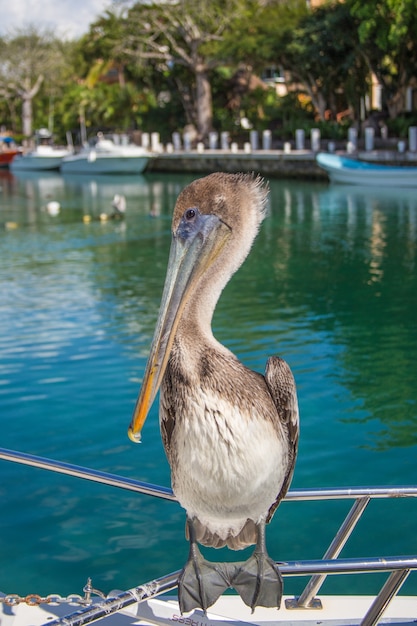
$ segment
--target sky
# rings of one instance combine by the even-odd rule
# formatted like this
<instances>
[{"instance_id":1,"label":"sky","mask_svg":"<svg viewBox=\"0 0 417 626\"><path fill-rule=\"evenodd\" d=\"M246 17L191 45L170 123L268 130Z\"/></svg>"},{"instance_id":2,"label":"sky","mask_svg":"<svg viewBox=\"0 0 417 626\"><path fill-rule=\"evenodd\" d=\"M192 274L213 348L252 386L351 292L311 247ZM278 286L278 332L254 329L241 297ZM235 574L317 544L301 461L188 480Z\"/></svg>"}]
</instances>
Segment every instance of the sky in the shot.
<instances>
[{"instance_id":1,"label":"sky","mask_svg":"<svg viewBox=\"0 0 417 626\"><path fill-rule=\"evenodd\" d=\"M87 32L90 24L111 5L111 0L0 0L0 35L12 34L16 28L20 29L29 25L52 30L59 36L65 39L77 38Z\"/></svg>"}]
</instances>

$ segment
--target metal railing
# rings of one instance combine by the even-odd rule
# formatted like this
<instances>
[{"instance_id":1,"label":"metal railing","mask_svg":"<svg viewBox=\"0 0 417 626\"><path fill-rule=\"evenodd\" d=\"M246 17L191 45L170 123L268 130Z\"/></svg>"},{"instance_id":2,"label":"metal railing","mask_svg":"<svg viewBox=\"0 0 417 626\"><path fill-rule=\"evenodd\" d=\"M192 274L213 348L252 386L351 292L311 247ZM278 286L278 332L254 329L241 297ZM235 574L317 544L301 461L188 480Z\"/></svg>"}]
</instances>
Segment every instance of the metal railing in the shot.
<instances>
[{"instance_id":1,"label":"metal railing","mask_svg":"<svg viewBox=\"0 0 417 626\"><path fill-rule=\"evenodd\" d=\"M362 621L360 626L375 626L411 571L417 570L417 555L400 557L390 557L351 559L338 559L339 554L349 538L371 499L417 497L417 486L397 486L393 487L340 488L332 489L295 489L288 492L284 501L338 500L353 499L354 503L321 560L299 561L278 564L283 577L304 576L312 576L300 597L285 602L287 609L316 609L320 607L320 603L315 597L321 586L328 575L385 572L391 573ZM176 499L171 489L121 477L116 475L28 454L0 448L0 459L72 476L172 501ZM105 599L96 604L82 608L72 615L48 622L48 626L82 626L121 610L130 605L147 600L174 589L180 572L175 572L161 578Z\"/></svg>"}]
</instances>

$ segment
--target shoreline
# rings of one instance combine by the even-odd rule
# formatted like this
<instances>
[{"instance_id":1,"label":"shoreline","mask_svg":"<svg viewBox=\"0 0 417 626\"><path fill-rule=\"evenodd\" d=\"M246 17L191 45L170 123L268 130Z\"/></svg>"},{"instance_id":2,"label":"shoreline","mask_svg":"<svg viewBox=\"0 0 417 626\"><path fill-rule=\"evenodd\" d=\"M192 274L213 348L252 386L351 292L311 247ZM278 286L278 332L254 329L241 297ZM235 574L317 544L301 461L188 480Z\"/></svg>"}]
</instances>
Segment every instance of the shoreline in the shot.
<instances>
[{"instance_id":1,"label":"shoreline","mask_svg":"<svg viewBox=\"0 0 417 626\"><path fill-rule=\"evenodd\" d=\"M323 181L329 181L327 173L317 165L315 158L317 153L310 150L260 150L251 152L224 150L219 149L213 150L200 150L167 152L161 153L151 160L146 171L151 172L179 173L183 172L198 173L210 173L218 171L233 172L256 172L262 175L280 179L301 179ZM389 165L417 165L417 153L411 152L400 152L392 150L377 150L373 151L359 151L351 155L345 151L337 151L337 154L369 162L382 163Z\"/></svg>"},{"instance_id":2,"label":"shoreline","mask_svg":"<svg viewBox=\"0 0 417 626\"><path fill-rule=\"evenodd\" d=\"M192 151L180 151L159 154L151 160L147 168L146 172L169 172L176 173L183 172L210 173L218 171L231 172L255 172L276 178L290 178L328 181L327 174L318 166L315 160L315 153L307 150L287 152L280 150L266 150L250 152L238 151L234 152L227 150L216 149L217 150Z\"/></svg>"}]
</instances>

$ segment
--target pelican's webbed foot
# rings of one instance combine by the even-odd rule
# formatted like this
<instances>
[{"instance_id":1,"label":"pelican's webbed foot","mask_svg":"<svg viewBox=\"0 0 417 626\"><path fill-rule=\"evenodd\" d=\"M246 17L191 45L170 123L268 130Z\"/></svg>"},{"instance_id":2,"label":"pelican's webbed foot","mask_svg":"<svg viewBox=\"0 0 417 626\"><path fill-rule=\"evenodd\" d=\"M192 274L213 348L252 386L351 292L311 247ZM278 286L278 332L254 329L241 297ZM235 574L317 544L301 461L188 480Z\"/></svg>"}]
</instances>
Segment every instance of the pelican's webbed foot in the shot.
<instances>
[{"instance_id":1,"label":"pelican's webbed foot","mask_svg":"<svg viewBox=\"0 0 417 626\"><path fill-rule=\"evenodd\" d=\"M283 585L282 576L277 565L267 554L265 542L265 524L261 522L258 526L258 538L256 547L251 557L245 562L241 564L239 569L233 579L233 586L247 605L251 607L252 613L257 606L280 608L283 591Z\"/></svg>"},{"instance_id":2,"label":"pelican's webbed foot","mask_svg":"<svg viewBox=\"0 0 417 626\"><path fill-rule=\"evenodd\" d=\"M188 612L199 607L205 611L216 602L226 589L233 587L239 594L245 604L251 607L252 611L258 606L280 608L283 589L282 577L277 565L267 554L265 544L265 523L258 524L258 538L256 547L251 557L246 562L232 563L209 562L202 555L197 545L192 520L187 520L190 539L190 551L188 560L181 573L178 580L178 596L181 613Z\"/></svg>"},{"instance_id":3,"label":"pelican's webbed foot","mask_svg":"<svg viewBox=\"0 0 417 626\"><path fill-rule=\"evenodd\" d=\"M212 606L227 588L231 587L230 576L228 570L227 563L213 563L206 560L202 555L197 545L195 538L195 533L192 520L188 519L187 521L190 540L190 550L188 559L178 579L178 596L181 613L188 612L196 608L200 608L206 611L208 607Z\"/></svg>"},{"instance_id":4,"label":"pelican's webbed foot","mask_svg":"<svg viewBox=\"0 0 417 626\"><path fill-rule=\"evenodd\" d=\"M199 607L205 611L216 602L223 592L231 586L230 582L228 578L227 564L210 562L204 559L197 547L197 553L192 558L188 560L180 575L178 582L178 596L181 613L188 612Z\"/></svg>"},{"instance_id":5,"label":"pelican's webbed foot","mask_svg":"<svg viewBox=\"0 0 417 626\"><path fill-rule=\"evenodd\" d=\"M233 580L233 587L239 594L245 604L251 607L252 613L257 606L280 608L283 589L282 577L278 567L273 560L264 554L262 555L255 552L246 562L242 563L240 568Z\"/></svg>"}]
</instances>

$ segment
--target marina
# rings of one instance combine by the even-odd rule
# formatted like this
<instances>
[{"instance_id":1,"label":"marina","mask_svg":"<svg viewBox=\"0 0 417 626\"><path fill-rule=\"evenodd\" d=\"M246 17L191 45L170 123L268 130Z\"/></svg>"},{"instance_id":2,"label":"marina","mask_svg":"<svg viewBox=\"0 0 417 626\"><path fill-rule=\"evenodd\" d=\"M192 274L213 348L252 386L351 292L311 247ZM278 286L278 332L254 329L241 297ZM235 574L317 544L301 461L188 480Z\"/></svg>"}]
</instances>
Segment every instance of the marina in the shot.
<instances>
[{"instance_id":1,"label":"marina","mask_svg":"<svg viewBox=\"0 0 417 626\"><path fill-rule=\"evenodd\" d=\"M358 140L355 133L354 140L346 142L322 140L318 129L312 129L310 139L306 140L304 130L296 130L294 141L272 141L271 131L250 131L247 141L232 141L228 133L211 132L207 146L204 142L192 143L186 134L173 133L173 142L161 143L159 133L139 133L134 139L124 134L98 132L81 146L74 147L70 135L67 148L57 148L53 146L47 130L43 128L44 141L32 151L21 154L16 151L6 164L13 171L31 171L54 170L66 175L104 176L125 175L136 175L144 173L175 174L187 173L206 174L217 172L254 172L276 179L331 181L353 183L350 179L354 173L354 183L370 186L378 184L375 180L377 167L388 172L400 172L401 186L414 187L414 173L417 161L417 127L410 127L408 141L395 139L377 139L365 132L365 139ZM392 186L397 179L383 174L379 177L384 179L384 186Z\"/></svg>"},{"instance_id":2,"label":"marina","mask_svg":"<svg viewBox=\"0 0 417 626\"><path fill-rule=\"evenodd\" d=\"M169 488L169 470L160 441L156 405L151 411L139 450L127 441L126 430L138 390L157 313L169 247L171 212L179 191L199 174L162 174L155 172L133 177L103 177L0 173L1 258L0 415L3 447L82 466ZM416 283L417 201L412 191L360 189L324 183L272 179L268 214L250 258L226 289L215 316L214 333L250 367L263 372L267 356L278 353L290 363L297 382L301 420L300 449L292 489L372 487L417 484L415 453L417 444L415 367L416 357ZM99 590L127 589L178 570L185 562L184 512L178 505L21 466L2 461L1 495L7 511L1 520L0 551L7 564L1 576L0 589L5 593L68 594L81 589L88 575ZM291 562L321 559L350 507L349 503L332 499L324 503L282 503L268 529L268 549L277 562ZM416 555L414 498L373 501L340 557L344 558ZM320 593L377 594L385 574L357 576L328 577ZM122 193L127 200L124 220L102 222L100 215L110 211L113 196ZM305 580L285 579L285 596L301 593ZM400 593L415 596L416 574L411 572ZM44 208L51 200L59 202L60 210L54 217Z\"/></svg>"}]
</instances>

